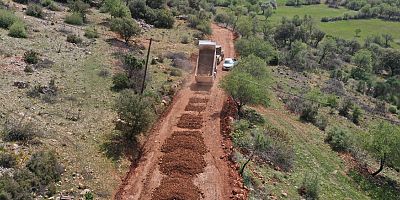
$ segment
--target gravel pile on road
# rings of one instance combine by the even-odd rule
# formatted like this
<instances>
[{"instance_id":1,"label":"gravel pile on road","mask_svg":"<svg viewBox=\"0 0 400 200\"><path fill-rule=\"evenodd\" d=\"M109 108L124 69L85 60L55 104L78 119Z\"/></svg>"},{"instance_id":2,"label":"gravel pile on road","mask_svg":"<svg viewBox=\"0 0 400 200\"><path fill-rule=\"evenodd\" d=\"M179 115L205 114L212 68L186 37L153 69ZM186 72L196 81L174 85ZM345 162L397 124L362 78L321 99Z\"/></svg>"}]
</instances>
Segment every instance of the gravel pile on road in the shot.
<instances>
[{"instance_id":1,"label":"gravel pile on road","mask_svg":"<svg viewBox=\"0 0 400 200\"><path fill-rule=\"evenodd\" d=\"M190 111L201 112L205 110L206 108L206 106L202 105L189 104L185 107L185 111Z\"/></svg>"},{"instance_id":2,"label":"gravel pile on road","mask_svg":"<svg viewBox=\"0 0 400 200\"><path fill-rule=\"evenodd\" d=\"M199 129L203 127L203 120L201 115L185 114L183 114L180 118L178 122L177 127L181 128L190 129Z\"/></svg>"},{"instance_id":3,"label":"gravel pile on road","mask_svg":"<svg viewBox=\"0 0 400 200\"><path fill-rule=\"evenodd\" d=\"M163 174L168 175L172 175L176 173L183 175L189 176L193 176L197 174L202 173L205 167L206 167L206 163L203 157L203 155L198 152L192 150L184 149L177 149L176 151L170 152L163 155L160 162L160 170Z\"/></svg>"},{"instance_id":4,"label":"gravel pile on road","mask_svg":"<svg viewBox=\"0 0 400 200\"><path fill-rule=\"evenodd\" d=\"M165 177L162 181L160 186L153 192L152 196L152 200L199 200L201 197L201 193L199 189L195 186L191 180L191 179L179 177L180 178Z\"/></svg>"},{"instance_id":5,"label":"gravel pile on road","mask_svg":"<svg viewBox=\"0 0 400 200\"><path fill-rule=\"evenodd\" d=\"M163 145L161 149L162 152L167 153L183 149L191 150L199 153L203 155L207 152L207 150L204 143L204 139L201 135L201 131L177 131L173 133L171 137L169 137Z\"/></svg>"},{"instance_id":6,"label":"gravel pile on road","mask_svg":"<svg viewBox=\"0 0 400 200\"><path fill-rule=\"evenodd\" d=\"M206 98L193 97L189 99L189 104L196 103L206 103L210 100Z\"/></svg>"}]
</instances>

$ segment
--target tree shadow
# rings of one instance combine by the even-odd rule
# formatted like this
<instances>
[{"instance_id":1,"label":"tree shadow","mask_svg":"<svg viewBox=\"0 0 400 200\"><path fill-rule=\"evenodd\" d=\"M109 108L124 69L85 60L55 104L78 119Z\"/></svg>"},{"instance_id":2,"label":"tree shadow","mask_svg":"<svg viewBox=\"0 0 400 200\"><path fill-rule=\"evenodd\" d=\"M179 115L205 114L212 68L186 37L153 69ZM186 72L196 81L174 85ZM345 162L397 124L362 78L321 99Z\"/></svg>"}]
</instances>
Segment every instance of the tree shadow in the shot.
<instances>
[{"instance_id":1,"label":"tree shadow","mask_svg":"<svg viewBox=\"0 0 400 200\"><path fill-rule=\"evenodd\" d=\"M352 170L349 172L349 176L360 186L361 190L365 191L372 199L391 200L397 200L399 199L400 191L400 185L394 180L390 179L390 178L379 175L374 177L375 176L370 175L368 171L366 169L364 170Z\"/></svg>"},{"instance_id":2,"label":"tree shadow","mask_svg":"<svg viewBox=\"0 0 400 200\"><path fill-rule=\"evenodd\" d=\"M114 131L116 132L111 135L109 135L107 139L100 147L101 151L105 154L105 156L115 162L118 162L123 157L127 157L130 161L134 161L138 160L141 156L143 152L142 147L138 141L137 139L126 139L120 131Z\"/></svg>"}]
</instances>

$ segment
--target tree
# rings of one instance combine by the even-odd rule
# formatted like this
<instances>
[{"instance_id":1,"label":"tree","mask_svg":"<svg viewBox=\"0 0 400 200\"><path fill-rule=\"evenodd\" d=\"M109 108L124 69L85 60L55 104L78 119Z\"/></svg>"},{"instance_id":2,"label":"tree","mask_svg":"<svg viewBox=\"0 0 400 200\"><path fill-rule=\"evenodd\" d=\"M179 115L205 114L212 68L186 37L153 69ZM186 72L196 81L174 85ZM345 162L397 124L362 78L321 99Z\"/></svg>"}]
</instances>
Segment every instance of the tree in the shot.
<instances>
[{"instance_id":1,"label":"tree","mask_svg":"<svg viewBox=\"0 0 400 200\"><path fill-rule=\"evenodd\" d=\"M71 11L74 12L81 14L83 21L86 21L86 16L89 10L90 6L90 5L80 0L76 0L78 1L71 1L71 2L69 6Z\"/></svg>"},{"instance_id":2,"label":"tree","mask_svg":"<svg viewBox=\"0 0 400 200\"><path fill-rule=\"evenodd\" d=\"M144 18L146 13L146 1L144 0L131 0L128 5L132 16L135 19Z\"/></svg>"},{"instance_id":3,"label":"tree","mask_svg":"<svg viewBox=\"0 0 400 200\"><path fill-rule=\"evenodd\" d=\"M236 28L237 32L244 37L248 38L252 33L253 27L251 21L252 20L247 17L240 17L237 23Z\"/></svg>"},{"instance_id":4,"label":"tree","mask_svg":"<svg viewBox=\"0 0 400 200\"><path fill-rule=\"evenodd\" d=\"M359 33L360 34L361 33L361 29L356 29L355 32L356 36L355 34L355 37L360 37Z\"/></svg>"},{"instance_id":5,"label":"tree","mask_svg":"<svg viewBox=\"0 0 400 200\"><path fill-rule=\"evenodd\" d=\"M112 21L111 30L116 32L123 38L126 43L127 44L128 44L131 37L138 35L141 33L141 30L139 26L132 18L125 17L123 18L114 18Z\"/></svg>"},{"instance_id":6,"label":"tree","mask_svg":"<svg viewBox=\"0 0 400 200\"><path fill-rule=\"evenodd\" d=\"M122 18L123 17L131 17L131 14L129 8L122 2L119 3L121 4L118 4L115 6L111 8L110 13L112 17Z\"/></svg>"},{"instance_id":7,"label":"tree","mask_svg":"<svg viewBox=\"0 0 400 200\"><path fill-rule=\"evenodd\" d=\"M234 70L239 71L250 74L253 78L257 80L258 83L264 83L269 82L267 81L271 79L271 73L269 69L266 64L265 60L256 56L252 54L250 55L242 58L239 63L235 68Z\"/></svg>"},{"instance_id":8,"label":"tree","mask_svg":"<svg viewBox=\"0 0 400 200\"><path fill-rule=\"evenodd\" d=\"M390 42L394 41L393 40L393 36L390 34L382 34L382 38L386 41L384 43L386 48L390 47Z\"/></svg>"},{"instance_id":9,"label":"tree","mask_svg":"<svg viewBox=\"0 0 400 200\"><path fill-rule=\"evenodd\" d=\"M321 44L319 48L319 58L320 56L318 63L324 65L331 63L332 59L336 58L335 54L337 50L337 44L335 40L331 38L326 38Z\"/></svg>"},{"instance_id":10,"label":"tree","mask_svg":"<svg viewBox=\"0 0 400 200\"><path fill-rule=\"evenodd\" d=\"M263 59L267 63L269 62L276 57L277 53L273 46L268 42L260 38L253 36L252 37L239 39L235 44L235 47L240 55L245 57L253 54Z\"/></svg>"},{"instance_id":11,"label":"tree","mask_svg":"<svg viewBox=\"0 0 400 200\"><path fill-rule=\"evenodd\" d=\"M356 52L352 59L354 64L363 70L368 73L372 72L372 55L370 51L365 49L363 49Z\"/></svg>"},{"instance_id":12,"label":"tree","mask_svg":"<svg viewBox=\"0 0 400 200\"><path fill-rule=\"evenodd\" d=\"M119 97L116 102L116 109L119 119L124 122L125 125L122 131L124 135L124 138L128 141L135 141L137 136L147 130L150 126L153 117L153 113L151 112L151 108L150 101L137 94L130 90L124 90Z\"/></svg>"},{"instance_id":13,"label":"tree","mask_svg":"<svg viewBox=\"0 0 400 200\"><path fill-rule=\"evenodd\" d=\"M225 25L226 28L231 22L231 19L229 15L226 13L220 13L216 15L214 19L215 22L220 23Z\"/></svg>"},{"instance_id":14,"label":"tree","mask_svg":"<svg viewBox=\"0 0 400 200\"><path fill-rule=\"evenodd\" d=\"M146 4L150 7L154 9L160 9L164 7L166 3L166 0L146 0Z\"/></svg>"},{"instance_id":15,"label":"tree","mask_svg":"<svg viewBox=\"0 0 400 200\"><path fill-rule=\"evenodd\" d=\"M261 87L257 84L257 80L249 74L242 71L237 70L233 70L233 71L224 77L221 82L220 87L226 92L233 98L235 102L237 107L238 107L239 117L242 116L243 110L243 105L254 104L266 104L270 101L266 90L261 85Z\"/></svg>"},{"instance_id":16,"label":"tree","mask_svg":"<svg viewBox=\"0 0 400 200\"><path fill-rule=\"evenodd\" d=\"M368 149L374 157L380 160L380 168L371 175L375 176L383 170L385 166L390 165L388 166L399 167L400 165L400 130L399 126L389 124L388 122L379 122L378 124L373 126L370 131L369 140L367 141L367 145Z\"/></svg>"}]
</instances>

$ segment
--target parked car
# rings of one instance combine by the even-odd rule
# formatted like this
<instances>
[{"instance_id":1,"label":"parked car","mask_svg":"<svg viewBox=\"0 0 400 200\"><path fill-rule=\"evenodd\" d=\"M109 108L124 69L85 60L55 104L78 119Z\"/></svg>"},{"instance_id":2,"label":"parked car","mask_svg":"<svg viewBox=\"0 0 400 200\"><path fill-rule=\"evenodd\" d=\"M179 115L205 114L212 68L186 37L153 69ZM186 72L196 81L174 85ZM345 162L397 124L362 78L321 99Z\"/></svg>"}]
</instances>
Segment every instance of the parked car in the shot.
<instances>
[{"instance_id":1,"label":"parked car","mask_svg":"<svg viewBox=\"0 0 400 200\"><path fill-rule=\"evenodd\" d=\"M233 58L226 58L224 61L222 69L225 70L230 70L237 64L237 60Z\"/></svg>"}]
</instances>

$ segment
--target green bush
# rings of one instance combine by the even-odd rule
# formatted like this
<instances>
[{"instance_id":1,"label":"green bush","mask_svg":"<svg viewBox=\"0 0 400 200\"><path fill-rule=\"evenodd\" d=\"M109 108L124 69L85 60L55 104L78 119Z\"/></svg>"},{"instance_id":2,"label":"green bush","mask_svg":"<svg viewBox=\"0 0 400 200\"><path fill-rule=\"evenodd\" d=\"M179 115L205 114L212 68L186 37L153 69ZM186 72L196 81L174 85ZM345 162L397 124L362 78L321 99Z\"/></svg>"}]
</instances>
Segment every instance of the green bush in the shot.
<instances>
[{"instance_id":1,"label":"green bush","mask_svg":"<svg viewBox=\"0 0 400 200\"><path fill-rule=\"evenodd\" d=\"M37 176L40 181L41 184L46 185L53 183L60 180L63 169L61 165L59 164L55 155L53 152L49 152L41 151L32 155L29 161L26 166L31 172Z\"/></svg>"},{"instance_id":2,"label":"green bush","mask_svg":"<svg viewBox=\"0 0 400 200\"><path fill-rule=\"evenodd\" d=\"M11 12L3 9L0 9L0 26L1 28L5 28L7 29L19 19Z\"/></svg>"},{"instance_id":3,"label":"green bush","mask_svg":"<svg viewBox=\"0 0 400 200\"><path fill-rule=\"evenodd\" d=\"M320 130L325 131L326 128L328 124L328 120L325 116L319 115L318 115L316 120L313 124L320 129Z\"/></svg>"},{"instance_id":4,"label":"green bush","mask_svg":"<svg viewBox=\"0 0 400 200\"><path fill-rule=\"evenodd\" d=\"M189 36L186 35L181 38L181 42L182 44L186 44L190 43L190 39Z\"/></svg>"},{"instance_id":5,"label":"green bush","mask_svg":"<svg viewBox=\"0 0 400 200\"><path fill-rule=\"evenodd\" d=\"M362 111L360 107L358 106L354 106L352 113L352 122L357 125L359 125L362 115Z\"/></svg>"},{"instance_id":6,"label":"green bush","mask_svg":"<svg viewBox=\"0 0 400 200\"><path fill-rule=\"evenodd\" d=\"M67 42L74 43L74 44L78 44L82 43L82 39L77 35L73 34L71 34L67 36Z\"/></svg>"},{"instance_id":7,"label":"green bush","mask_svg":"<svg viewBox=\"0 0 400 200\"><path fill-rule=\"evenodd\" d=\"M4 141L17 142L21 142L26 143L30 141L35 138L38 134L38 132L35 128L34 124L31 122L23 122L23 119L18 119L20 120L10 118L6 121L4 129L3 139Z\"/></svg>"},{"instance_id":8,"label":"green bush","mask_svg":"<svg viewBox=\"0 0 400 200\"><path fill-rule=\"evenodd\" d=\"M99 36L99 34L97 30L94 26L90 27L89 27L85 29L85 33L84 36L88 38L98 38Z\"/></svg>"},{"instance_id":9,"label":"green bush","mask_svg":"<svg viewBox=\"0 0 400 200\"><path fill-rule=\"evenodd\" d=\"M26 10L26 13L27 15L39 18L42 18L43 17L43 13L42 8L40 5L36 4L32 4L28 5L28 6Z\"/></svg>"},{"instance_id":10,"label":"green bush","mask_svg":"<svg viewBox=\"0 0 400 200\"><path fill-rule=\"evenodd\" d=\"M310 175L312 174L307 173L304 178L301 186L299 190L300 195L309 200L315 200L319 199L319 179L317 174Z\"/></svg>"},{"instance_id":11,"label":"green bush","mask_svg":"<svg viewBox=\"0 0 400 200\"><path fill-rule=\"evenodd\" d=\"M394 106L390 106L388 110L389 112L393 114L397 114L397 112L398 112L396 107Z\"/></svg>"},{"instance_id":12,"label":"green bush","mask_svg":"<svg viewBox=\"0 0 400 200\"><path fill-rule=\"evenodd\" d=\"M318 114L318 106L312 103L309 102L304 104L300 114L300 119L306 122L314 123L316 122L316 118Z\"/></svg>"},{"instance_id":13,"label":"green bush","mask_svg":"<svg viewBox=\"0 0 400 200\"><path fill-rule=\"evenodd\" d=\"M27 36L27 34L25 26L22 22L18 21L16 21L9 29L9 36L17 38L26 38Z\"/></svg>"},{"instance_id":14,"label":"green bush","mask_svg":"<svg viewBox=\"0 0 400 200\"><path fill-rule=\"evenodd\" d=\"M40 3L42 6L47 7L54 3L53 0L41 0Z\"/></svg>"},{"instance_id":15,"label":"green bush","mask_svg":"<svg viewBox=\"0 0 400 200\"><path fill-rule=\"evenodd\" d=\"M170 74L172 76L180 76L178 77L182 76L182 71L181 70L176 68L172 68Z\"/></svg>"},{"instance_id":16,"label":"green bush","mask_svg":"<svg viewBox=\"0 0 400 200\"><path fill-rule=\"evenodd\" d=\"M61 9L58 5L57 7L57 4L53 2L48 6L47 7L48 9L52 11L61 11Z\"/></svg>"},{"instance_id":17,"label":"green bush","mask_svg":"<svg viewBox=\"0 0 400 200\"><path fill-rule=\"evenodd\" d=\"M121 90L129 88L129 82L130 82L128 77L127 74L123 73L118 73L113 76L113 89L117 91L121 91Z\"/></svg>"},{"instance_id":18,"label":"green bush","mask_svg":"<svg viewBox=\"0 0 400 200\"><path fill-rule=\"evenodd\" d=\"M245 108L247 109L243 109L243 112L241 114L243 119L245 119L251 123L249 124L255 125L260 124L264 124L265 122L265 120L263 116L253 109Z\"/></svg>"},{"instance_id":19,"label":"green bush","mask_svg":"<svg viewBox=\"0 0 400 200\"><path fill-rule=\"evenodd\" d=\"M344 99L339 109L339 115L341 115L345 117L348 117L349 116L349 112L354 106L354 102L353 104L352 100L348 99Z\"/></svg>"},{"instance_id":20,"label":"green bush","mask_svg":"<svg viewBox=\"0 0 400 200\"><path fill-rule=\"evenodd\" d=\"M82 15L79 13L75 12L65 18L65 23L73 25L83 25L84 21Z\"/></svg>"},{"instance_id":21,"label":"green bush","mask_svg":"<svg viewBox=\"0 0 400 200\"><path fill-rule=\"evenodd\" d=\"M14 155L10 153L6 153L2 152L4 153L0 153L0 166L6 168L12 168L16 166L17 162L15 155Z\"/></svg>"},{"instance_id":22,"label":"green bush","mask_svg":"<svg viewBox=\"0 0 400 200\"><path fill-rule=\"evenodd\" d=\"M28 50L30 51L25 52L24 57L24 61L28 64L37 64L39 60L39 54L36 52L32 50Z\"/></svg>"},{"instance_id":23,"label":"green bush","mask_svg":"<svg viewBox=\"0 0 400 200\"><path fill-rule=\"evenodd\" d=\"M347 152L351 150L352 146L352 144L350 136L348 132L348 131L338 127L335 127L329 131L327 136L325 140L329 145L330 143L331 148L336 151L341 152Z\"/></svg>"},{"instance_id":24,"label":"green bush","mask_svg":"<svg viewBox=\"0 0 400 200\"><path fill-rule=\"evenodd\" d=\"M9 200L13 199L18 200L29 200L34 199L33 196L33 192L37 192L39 188L39 185L36 177L29 171L25 169L17 169L13 174L13 176L6 174L0 177L0 199L4 199Z\"/></svg>"}]
</instances>

